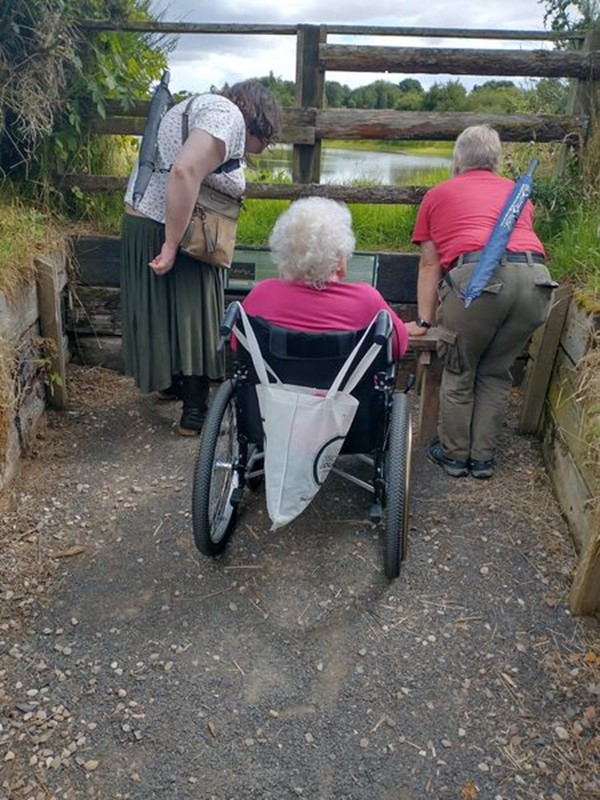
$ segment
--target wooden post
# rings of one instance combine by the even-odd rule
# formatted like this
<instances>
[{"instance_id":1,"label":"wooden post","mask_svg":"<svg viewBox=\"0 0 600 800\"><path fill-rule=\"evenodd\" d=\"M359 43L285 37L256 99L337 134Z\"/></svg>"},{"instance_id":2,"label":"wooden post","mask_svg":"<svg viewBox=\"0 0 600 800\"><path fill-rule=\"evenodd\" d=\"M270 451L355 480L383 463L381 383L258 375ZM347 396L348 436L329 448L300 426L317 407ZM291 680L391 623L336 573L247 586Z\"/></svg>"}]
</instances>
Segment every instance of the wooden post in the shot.
<instances>
[{"instance_id":1,"label":"wooden post","mask_svg":"<svg viewBox=\"0 0 600 800\"><path fill-rule=\"evenodd\" d=\"M438 333L436 328L432 328L423 335L409 338L409 348L414 351L416 362L416 389L418 396L418 443L427 444L437 433L440 400L439 396L443 365L437 355L437 349Z\"/></svg>"},{"instance_id":2,"label":"wooden post","mask_svg":"<svg viewBox=\"0 0 600 800\"><path fill-rule=\"evenodd\" d=\"M64 256L60 257L44 258L37 258L37 286L39 313L40 334L43 338L51 340L55 343L55 350L51 356L51 373L59 378L59 382L52 382L47 393L49 404L58 409L64 409L67 403L66 370L67 358L66 337L63 320L62 303L62 291L66 284L66 269Z\"/></svg>"},{"instance_id":3,"label":"wooden post","mask_svg":"<svg viewBox=\"0 0 600 800\"><path fill-rule=\"evenodd\" d=\"M325 26L310 25L299 25L297 39L296 82L296 97L298 105L304 107L323 108L324 84L324 72L320 69L319 58L319 45L326 40L326 31ZM293 151L293 181L300 183L320 183L320 168L321 146L320 140L312 144L294 144Z\"/></svg>"},{"instance_id":4,"label":"wooden post","mask_svg":"<svg viewBox=\"0 0 600 800\"><path fill-rule=\"evenodd\" d=\"M538 430L559 343L571 298L571 291L569 287L560 287L556 292L553 304L546 322L534 335L531 348L535 353L526 366L526 372L523 384L524 388L524 399L518 427L519 434L535 434Z\"/></svg>"},{"instance_id":5,"label":"wooden post","mask_svg":"<svg viewBox=\"0 0 600 800\"><path fill-rule=\"evenodd\" d=\"M598 107L598 93L599 81L576 79L572 83L566 111L567 115L576 115L580 118L588 120L587 130L585 135L586 141L590 138L595 126ZM600 50L600 26L587 31L580 51L585 54ZM555 171L555 179L559 180L564 177L567 165L567 157L569 144L564 142L560 150Z\"/></svg>"},{"instance_id":6,"label":"wooden post","mask_svg":"<svg viewBox=\"0 0 600 800\"><path fill-rule=\"evenodd\" d=\"M591 535L580 557L569 599L570 612L576 615L594 614L600 611L600 509L593 514L596 521L596 533Z\"/></svg>"}]
</instances>

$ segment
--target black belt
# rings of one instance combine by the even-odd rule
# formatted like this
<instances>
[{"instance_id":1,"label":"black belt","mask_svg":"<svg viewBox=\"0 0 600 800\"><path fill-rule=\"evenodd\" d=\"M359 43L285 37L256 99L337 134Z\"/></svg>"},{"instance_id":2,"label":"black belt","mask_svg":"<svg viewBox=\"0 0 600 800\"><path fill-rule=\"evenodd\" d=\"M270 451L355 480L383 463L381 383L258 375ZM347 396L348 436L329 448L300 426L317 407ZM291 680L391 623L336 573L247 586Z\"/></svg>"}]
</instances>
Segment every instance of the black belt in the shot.
<instances>
[{"instance_id":1,"label":"black belt","mask_svg":"<svg viewBox=\"0 0 600 800\"><path fill-rule=\"evenodd\" d=\"M519 263L536 264L545 264L545 257L540 254L531 252L505 252L500 261ZM451 263L450 268L451 269L464 263L472 263L477 261L481 258L482 251L473 251L460 256Z\"/></svg>"}]
</instances>

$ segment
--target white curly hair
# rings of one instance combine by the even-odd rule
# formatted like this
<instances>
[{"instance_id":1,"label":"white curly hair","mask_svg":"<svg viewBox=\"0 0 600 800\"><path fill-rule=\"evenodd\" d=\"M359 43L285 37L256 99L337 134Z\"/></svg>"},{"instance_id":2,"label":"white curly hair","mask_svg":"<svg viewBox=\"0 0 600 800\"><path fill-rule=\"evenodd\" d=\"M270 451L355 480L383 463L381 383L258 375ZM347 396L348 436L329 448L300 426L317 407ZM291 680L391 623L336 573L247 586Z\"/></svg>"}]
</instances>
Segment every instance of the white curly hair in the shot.
<instances>
[{"instance_id":1,"label":"white curly hair","mask_svg":"<svg viewBox=\"0 0 600 800\"><path fill-rule=\"evenodd\" d=\"M322 288L328 280L332 279L341 262L348 259L354 250L355 242L350 211L345 204L330 199L318 197L307 197L295 201L277 219L269 240L272 258L282 279L289 281L300 281L310 284L316 288Z\"/></svg>"}]
</instances>

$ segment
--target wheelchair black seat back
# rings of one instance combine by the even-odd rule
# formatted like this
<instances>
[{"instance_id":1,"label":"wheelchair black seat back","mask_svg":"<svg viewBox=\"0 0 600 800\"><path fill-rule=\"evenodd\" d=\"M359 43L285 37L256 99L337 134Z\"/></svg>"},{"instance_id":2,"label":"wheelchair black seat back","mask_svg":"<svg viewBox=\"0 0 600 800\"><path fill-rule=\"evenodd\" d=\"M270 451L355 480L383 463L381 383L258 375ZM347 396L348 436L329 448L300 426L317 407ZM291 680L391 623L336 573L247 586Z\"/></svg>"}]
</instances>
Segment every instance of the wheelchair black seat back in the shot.
<instances>
[{"instance_id":1,"label":"wheelchair black seat back","mask_svg":"<svg viewBox=\"0 0 600 800\"><path fill-rule=\"evenodd\" d=\"M325 390L329 388L337 374L365 331L307 332L288 329L272 324L260 317L252 317L251 323L264 359L282 382ZM382 333L385 338L374 362L352 393L360 402L351 428L342 447L342 454L368 453L383 448L385 432L385 415L386 391L375 391L376 383L383 389L395 380L395 366L391 354L391 338ZM233 368L246 377L239 385L240 410L238 421L241 433L252 443L262 444L263 433L255 386L258 381L251 357L246 349L238 345ZM374 332L363 343L354 359L355 364L363 357L373 342Z\"/></svg>"},{"instance_id":2,"label":"wheelchair black seat back","mask_svg":"<svg viewBox=\"0 0 600 800\"><path fill-rule=\"evenodd\" d=\"M411 445L411 424L407 395L395 392L396 369L392 356L392 325L389 315L384 310L360 349L356 362L375 341L380 345L379 354L352 393L360 402L341 454L356 455L373 467L372 480L367 482L335 465L332 471L369 491L372 495L370 518L377 523L384 517L384 572L389 579L397 577L406 554L408 528ZM232 364L231 377L220 386L210 406L201 434L193 481L192 516L195 544L204 555L215 556L224 549L233 531L245 488L254 490L260 486L263 469L263 433L255 386L258 380L250 355L241 343L237 342ZM322 332L303 332L276 326L259 317L249 317L264 360L282 382L324 389L328 388L364 331ZM223 339L228 341L235 324L243 331L235 302L227 310L221 329Z\"/></svg>"}]
</instances>

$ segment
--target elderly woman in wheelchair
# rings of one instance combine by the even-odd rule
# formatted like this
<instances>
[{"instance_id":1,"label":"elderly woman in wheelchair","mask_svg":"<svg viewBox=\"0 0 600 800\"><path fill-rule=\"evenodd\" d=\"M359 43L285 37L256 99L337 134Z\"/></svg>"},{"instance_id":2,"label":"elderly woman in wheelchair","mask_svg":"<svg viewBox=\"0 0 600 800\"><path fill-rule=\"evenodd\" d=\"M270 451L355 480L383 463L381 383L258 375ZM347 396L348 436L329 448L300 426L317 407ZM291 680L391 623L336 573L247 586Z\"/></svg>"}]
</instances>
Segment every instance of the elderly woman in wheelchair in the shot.
<instances>
[{"instance_id":1,"label":"elderly woman in wheelchair","mask_svg":"<svg viewBox=\"0 0 600 800\"><path fill-rule=\"evenodd\" d=\"M411 434L410 415L406 394L395 392L397 360L403 356L408 346L407 328L371 285L343 282L355 242L347 206L324 198L311 197L295 201L277 220L268 243L280 277L258 282L242 304L230 304L221 328L222 341L230 340L234 356L232 376L221 385L212 403L203 427L194 476L192 511L194 540L202 554L213 556L223 551L233 530L245 488L256 489L265 479L268 510L275 528L285 524L299 514L315 495L330 469L371 492L370 518L377 523L384 517L384 570L387 578L397 578L407 545ZM353 454L372 466L372 479L369 483L334 465L338 454Z\"/></svg>"}]
</instances>

